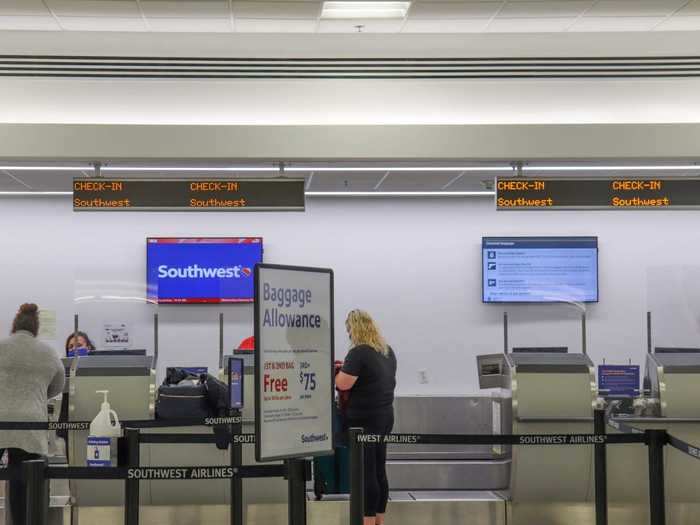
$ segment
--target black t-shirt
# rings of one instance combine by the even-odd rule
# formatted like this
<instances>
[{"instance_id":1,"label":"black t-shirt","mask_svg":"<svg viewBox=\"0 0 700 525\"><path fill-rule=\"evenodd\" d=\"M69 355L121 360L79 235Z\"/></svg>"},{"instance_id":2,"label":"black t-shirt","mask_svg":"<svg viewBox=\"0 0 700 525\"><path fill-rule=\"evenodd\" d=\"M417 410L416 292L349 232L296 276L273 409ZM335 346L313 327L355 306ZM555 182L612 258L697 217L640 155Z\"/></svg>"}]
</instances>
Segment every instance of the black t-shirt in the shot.
<instances>
[{"instance_id":1,"label":"black t-shirt","mask_svg":"<svg viewBox=\"0 0 700 525\"><path fill-rule=\"evenodd\" d=\"M349 350L342 367L342 371L358 378L350 392L347 415L354 418L393 412L394 391L396 384L396 375L397 363L395 355L391 348L386 356L367 345L359 345Z\"/></svg>"}]
</instances>

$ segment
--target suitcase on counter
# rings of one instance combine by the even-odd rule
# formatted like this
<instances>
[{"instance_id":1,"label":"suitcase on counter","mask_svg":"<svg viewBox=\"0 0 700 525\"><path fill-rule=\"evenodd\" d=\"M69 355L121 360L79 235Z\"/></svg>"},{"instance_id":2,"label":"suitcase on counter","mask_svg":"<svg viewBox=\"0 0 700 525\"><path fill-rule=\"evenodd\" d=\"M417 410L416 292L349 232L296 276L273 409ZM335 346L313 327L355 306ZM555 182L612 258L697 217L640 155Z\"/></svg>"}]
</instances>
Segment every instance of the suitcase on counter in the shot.
<instances>
[{"instance_id":1,"label":"suitcase on counter","mask_svg":"<svg viewBox=\"0 0 700 525\"><path fill-rule=\"evenodd\" d=\"M198 385L193 385L160 385L158 392L158 399L156 407L157 418L167 420L189 418L199 418L203 419L211 416L211 409L207 397L206 387L202 384Z\"/></svg>"}]
</instances>

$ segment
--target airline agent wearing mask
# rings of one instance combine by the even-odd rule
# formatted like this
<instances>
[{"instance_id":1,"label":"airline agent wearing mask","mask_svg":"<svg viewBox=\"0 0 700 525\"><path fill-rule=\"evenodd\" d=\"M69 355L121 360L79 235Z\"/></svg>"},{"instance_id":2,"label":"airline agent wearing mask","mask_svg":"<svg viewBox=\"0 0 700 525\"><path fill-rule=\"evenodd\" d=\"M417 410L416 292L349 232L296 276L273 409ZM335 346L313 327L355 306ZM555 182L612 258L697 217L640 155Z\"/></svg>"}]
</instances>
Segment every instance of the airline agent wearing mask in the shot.
<instances>
[{"instance_id":1,"label":"airline agent wearing mask","mask_svg":"<svg viewBox=\"0 0 700 525\"><path fill-rule=\"evenodd\" d=\"M78 345L77 343L77 355L80 356L89 355L95 352L95 346L85 332L79 331L77 334ZM68 357L74 357L76 354L76 346L75 342L76 334L71 332L67 338L65 345L66 355Z\"/></svg>"}]
</instances>

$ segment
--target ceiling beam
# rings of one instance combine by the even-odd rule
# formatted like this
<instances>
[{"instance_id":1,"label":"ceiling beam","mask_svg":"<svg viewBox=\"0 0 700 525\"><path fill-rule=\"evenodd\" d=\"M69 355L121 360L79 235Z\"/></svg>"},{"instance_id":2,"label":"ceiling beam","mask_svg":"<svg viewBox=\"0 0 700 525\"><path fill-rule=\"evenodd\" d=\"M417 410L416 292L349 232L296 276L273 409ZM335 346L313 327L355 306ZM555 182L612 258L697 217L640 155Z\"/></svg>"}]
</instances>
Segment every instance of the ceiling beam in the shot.
<instances>
[{"instance_id":1,"label":"ceiling beam","mask_svg":"<svg viewBox=\"0 0 700 525\"><path fill-rule=\"evenodd\" d=\"M326 160L381 160L385 159L422 160L490 160L499 161L520 160L663 159L694 160L699 157L700 123L652 124L424 125L303 125L295 126L213 125L21 124L0 123L0 160L96 161L157 160L274 160L297 161L307 159Z\"/></svg>"}]
</instances>

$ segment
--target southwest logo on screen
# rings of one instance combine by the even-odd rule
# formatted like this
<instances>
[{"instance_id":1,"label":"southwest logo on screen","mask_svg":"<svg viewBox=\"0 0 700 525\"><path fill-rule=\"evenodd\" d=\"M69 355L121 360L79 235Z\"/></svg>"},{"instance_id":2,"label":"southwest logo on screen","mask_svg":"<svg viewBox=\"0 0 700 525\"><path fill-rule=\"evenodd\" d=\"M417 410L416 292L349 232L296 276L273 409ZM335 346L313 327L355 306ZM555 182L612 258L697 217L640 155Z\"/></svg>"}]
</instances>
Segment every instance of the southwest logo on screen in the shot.
<instances>
[{"instance_id":1,"label":"southwest logo on screen","mask_svg":"<svg viewBox=\"0 0 700 525\"><path fill-rule=\"evenodd\" d=\"M252 273L251 268L243 267L239 265L231 267L203 267L196 264L185 267L171 267L167 265L162 265L158 266L158 279L182 279L191 278L195 279L208 278L242 278L249 277Z\"/></svg>"}]
</instances>

